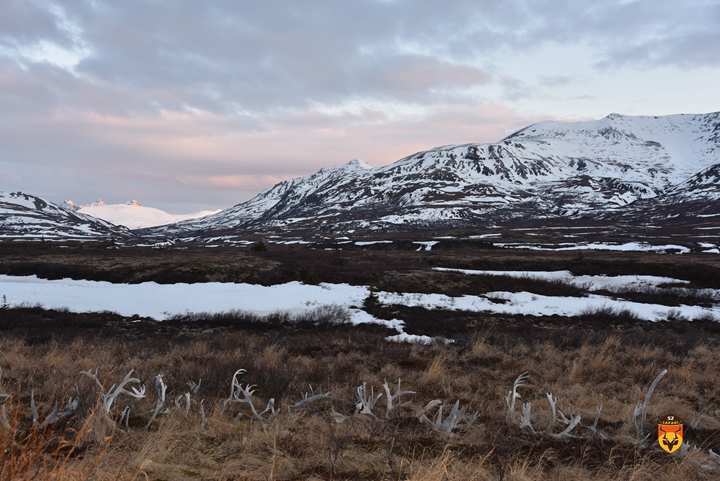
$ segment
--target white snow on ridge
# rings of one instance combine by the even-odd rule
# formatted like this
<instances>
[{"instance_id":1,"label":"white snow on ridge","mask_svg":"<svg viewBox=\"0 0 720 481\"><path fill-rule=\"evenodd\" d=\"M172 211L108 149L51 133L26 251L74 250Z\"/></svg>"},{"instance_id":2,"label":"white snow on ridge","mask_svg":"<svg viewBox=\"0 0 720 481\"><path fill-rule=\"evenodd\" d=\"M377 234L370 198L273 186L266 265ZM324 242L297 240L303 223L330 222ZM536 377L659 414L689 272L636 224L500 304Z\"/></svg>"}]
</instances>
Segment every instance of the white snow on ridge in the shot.
<instances>
[{"instance_id":1,"label":"white snow on ridge","mask_svg":"<svg viewBox=\"0 0 720 481\"><path fill-rule=\"evenodd\" d=\"M105 220L113 224L127 227L130 229L137 229L172 224L186 220L201 218L210 215L219 213L221 210L211 211L202 211L191 214L174 215L158 209L141 205L135 201L127 204L108 204L84 206L79 208L77 212Z\"/></svg>"}]
</instances>

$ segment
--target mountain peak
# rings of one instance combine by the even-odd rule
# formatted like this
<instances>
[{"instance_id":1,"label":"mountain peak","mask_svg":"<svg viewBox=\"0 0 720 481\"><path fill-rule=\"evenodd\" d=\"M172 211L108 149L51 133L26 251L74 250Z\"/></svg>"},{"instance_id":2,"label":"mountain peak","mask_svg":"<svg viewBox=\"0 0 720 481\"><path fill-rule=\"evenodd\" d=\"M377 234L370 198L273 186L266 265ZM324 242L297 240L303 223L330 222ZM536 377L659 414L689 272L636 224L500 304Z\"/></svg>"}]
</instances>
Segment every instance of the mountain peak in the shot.
<instances>
[{"instance_id":1,"label":"mountain peak","mask_svg":"<svg viewBox=\"0 0 720 481\"><path fill-rule=\"evenodd\" d=\"M137 201L138 200L133 199L132 200L125 203L127 205L134 206L138 206L142 207L142 204Z\"/></svg>"},{"instance_id":2,"label":"mountain peak","mask_svg":"<svg viewBox=\"0 0 720 481\"><path fill-rule=\"evenodd\" d=\"M365 170L372 169L373 167L367 163L360 159L356 158L354 158L346 164L345 165L349 167L359 168Z\"/></svg>"}]
</instances>

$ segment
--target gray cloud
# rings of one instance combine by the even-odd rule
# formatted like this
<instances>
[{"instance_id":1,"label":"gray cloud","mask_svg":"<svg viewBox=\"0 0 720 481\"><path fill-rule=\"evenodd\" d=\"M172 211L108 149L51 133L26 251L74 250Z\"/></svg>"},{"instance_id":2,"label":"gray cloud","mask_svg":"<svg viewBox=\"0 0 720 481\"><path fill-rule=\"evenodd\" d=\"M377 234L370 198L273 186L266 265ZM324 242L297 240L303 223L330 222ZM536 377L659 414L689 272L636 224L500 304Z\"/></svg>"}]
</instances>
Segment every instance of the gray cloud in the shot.
<instances>
[{"instance_id":1,"label":"gray cloud","mask_svg":"<svg viewBox=\"0 0 720 481\"><path fill-rule=\"evenodd\" d=\"M720 3L712 1L627 0L503 0L369 0L345 2L330 0L257 1L133 0L6 0L0 3L0 189L23 188L62 197L75 190L90 198L111 193L179 202L188 195L206 198L206 203L222 206L234 203L279 179L308 173L319 167L363 156L379 165L426 147L453 142L491 141L544 115L500 106L503 101L523 102L540 93L549 96L576 81L572 74L560 71L534 78L509 78L502 68L508 59L556 46L583 45L591 54L598 75L618 67L680 66L688 70L720 66Z\"/></svg>"}]
</instances>

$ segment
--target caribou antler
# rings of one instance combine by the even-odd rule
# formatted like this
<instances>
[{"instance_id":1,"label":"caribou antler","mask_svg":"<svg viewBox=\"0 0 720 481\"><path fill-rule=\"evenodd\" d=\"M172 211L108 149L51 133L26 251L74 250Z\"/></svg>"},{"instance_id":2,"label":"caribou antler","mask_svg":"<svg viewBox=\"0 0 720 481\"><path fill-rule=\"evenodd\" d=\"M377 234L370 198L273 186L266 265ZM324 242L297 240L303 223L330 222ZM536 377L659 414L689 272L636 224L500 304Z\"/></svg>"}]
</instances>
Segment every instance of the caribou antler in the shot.
<instances>
[{"instance_id":1,"label":"caribou antler","mask_svg":"<svg viewBox=\"0 0 720 481\"><path fill-rule=\"evenodd\" d=\"M358 401L356 404L356 410L355 414L368 414L374 417L376 416L372 412L373 407L382 395L382 392L376 396L374 394L374 390L372 387L369 396L366 388L366 382L363 382L363 384L357 388L357 393Z\"/></svg>"},{"instance_id":2,"label":"caribou antler","mask_svg":"<svg viewBox=\"0 0 720 481\"><path fill-rule=\"evenodd\" d=\"M305 406L315 401L324 399L341 400L332 396L330 392L326 393L319 392L317 395L314 391L313 387L309 384L310 393L303 393L303 399L292 405L288 408L297 409Z\"/></svg>"},{"instance_id":3,"label":"caribou antler","mask_svg":"<svg viewBox=\"0 0 720 481\"><path fill-rule=\"evenodd\" d=\"M513 423L517 423L514 411L515 409L515 403L516 399L520 399L521 395L517 391L518 388L527 386L524 384L528 377L528 372L524 372L517 377L513 384L512 391L509 392L506 398L506 403Z\"/></svg>"},{"instance_id":4,"label":"caribou antler","mask_svg":"<svg viewBox=\"0 0 720 481\"><path fill-rule=\"evenodd\" d=\"M244 389L242 385L236 377L247 372L243 369L239 369L235 373L232 380L230 397L224 401L224 406L231 403L235 402L248 404L254 417L260 420L264 420L261 415L271 411L271 418L275 417L278 414L274 408L274 399L271 398L265 410L260 414L258 414L252 401L252 396L256 391L252 389L257 386L248 384ZM243 415L240 412L236 418L238 419Z\"/></svg>"},{"instance_id":5,"label":"caribou antler","mask_svg":"<svg viewBox=\"0 0 720 481\"><path fill-rule=\"evenodd\" d=\"M150 419L146 425L144 429L149 429L156 417L164 408L163 412L167 412L167 407L165 406L165 402L167 386L164 383L162 374L157 374L155 382L155 387L158 399L156 405L156 406Z\"/></svg>"},{"instance_id":6,"label":"caribou antler","mask_svg":"<svg viewBox=\"0 0 720 481\"><path fill-rule=\"evenodd\" d=\"M667 372L666 368L657 376L651 385L646 396L643 404L635 408L633 416L633 421L635 425L638 430L638 444L644 441L647 437L643 438L644 431L648 406L650 398L654 390L659 382L662 378ZM641 423L639 429L634 419L639 415L641 415Z\"/></svg>"},{"instance_id":7,"label":"caribou antler","mask_svg":"<svg viewBox=\"0 0 720 481\"><path fill-rule=\"evenodd\" d=\"M399 398L402 395L410 395L416 393L413 391L401 391L401 381L398 377L398 385L395 394L391 394L387 381L384 381L383 387L385 391L386 395L386 412L385 419L389 418L391 412L395 409L399 407L403 407L412 403L408 401L402 403L398 401L397 405L393 405L394 400Z\"/></svg>"},{"instance_id":8,"label":"caribou antler","mask_svg":"<svg viewBox=\"0 0 720 481\"><path fill-rule=\"evenodd\" d=\"M478 415L478 412L473 413L470 420L464 424L459 424L467 409L467 406L460 408L458 399L456 402L447 418L443 422L442 417L443 407L441 402L430 401L420 416L420 422L427 424L434 430L445 434L452 435L455 429L466 429L470 427L476 419ZM423 413L432 406L439 404L440 404L437 414L434 421L432 421Z\"/></svg>"},{"instance_id":9,"label":"caribou antler","mask_svg":"<svg viewBox=\"0 0 720 481\"><path fill-rule=\"evenodd\" d=\"M202 380L200 377L199 380L196 384L195 382L191 380L186 382L186 384L190 390L190 394L194 396L197 395L198 392L201 385Z\"/></svg>"},{"instance_id":10,"label":"caribou antler","mask_svg":"<svg viewBox=\"0 0 720 481\"><path fill-rule=\"evenodd\" d=\"M112 405L120 394L124 394L137 399L145 398L145 387L143 384L139 389L133 386L130 391L124 388L130 383L136 383L140 384L140 380L136 378L131 377L133 370L130 371L117 386L113 385L106 393L102 392L103 386L97 376L98 369L96 368L95 372L85 371L80 371L79 374L84 375L95 381L101 390L101 403L103 407L103 412L107 420L114 425L114 422L110 416Z\"/></svg>"},{"instance_id":11,"label":"caribou antler","mask_svg":"<svg viewBox=\"0 0 720 481\"><path fill-rule=\"evenodd\" d=\"M58 404L56 399L53 408L51 412L44 420L39 426L39 429L43 429L47 426L53 424L58 421L74 413L77 408L79 404L79 398L75 398L71 397L67 402L63 408L58 413ZM35 400L31 398L31 402Z\"/></svg>"},{"instance_id":12,"label":"caribou antler","mask_svg":"<svg viewBox=\"0 0 720 481\"><path fill-rule=\"evenodd\" d=\"M579 413L574 417L573 417L571 412L569 412L570 416L568 419L562 412L558 411L563 421L567 426L565 430L560 433L551 435L558 439L566 437L575 437L569 433L579 424L580 424L581 416Z\"/></svg>"},{"instance_id":13,"label":"caribou antler","mask_svg":"<svg viewBox=\"0 0 720 481\"><path fill-rule=\"evenodd\" d=\"M184 419L189 421L188 416L190 408L191 400L191 394L188 392L183 395L177 397L174 402L175 406L175 410L181 413ZM186 403L184 409L181 405L180 400L184 398Z\"/></svg>"}]
</instances>

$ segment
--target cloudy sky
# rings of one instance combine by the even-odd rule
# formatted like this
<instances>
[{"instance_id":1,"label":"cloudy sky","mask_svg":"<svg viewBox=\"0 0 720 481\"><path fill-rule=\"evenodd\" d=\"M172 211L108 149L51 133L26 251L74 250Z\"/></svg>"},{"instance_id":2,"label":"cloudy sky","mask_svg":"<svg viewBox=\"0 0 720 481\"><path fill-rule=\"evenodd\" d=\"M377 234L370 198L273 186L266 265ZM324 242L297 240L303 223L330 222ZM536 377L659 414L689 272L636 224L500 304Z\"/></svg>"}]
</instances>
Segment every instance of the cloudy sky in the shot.
<instances>
[{"instance_id":1,"label":"cloudy sky","mask_svg":"<svg viewBox=\"0 0 720 481\"><path fill-rule=\"evenodd\" d=\"M495 141L530 123L548 119L567 120L597 119L614 112L637 116L720 111L720 0L149 0L0 0L0 191L25 191L57 202L67 198L86 204L100 197L110 204L133 199L175 213L230 207L279 182L359 157L374 166L386 165L412 153L445 144Z\"/></svg>"}]
</instances>

